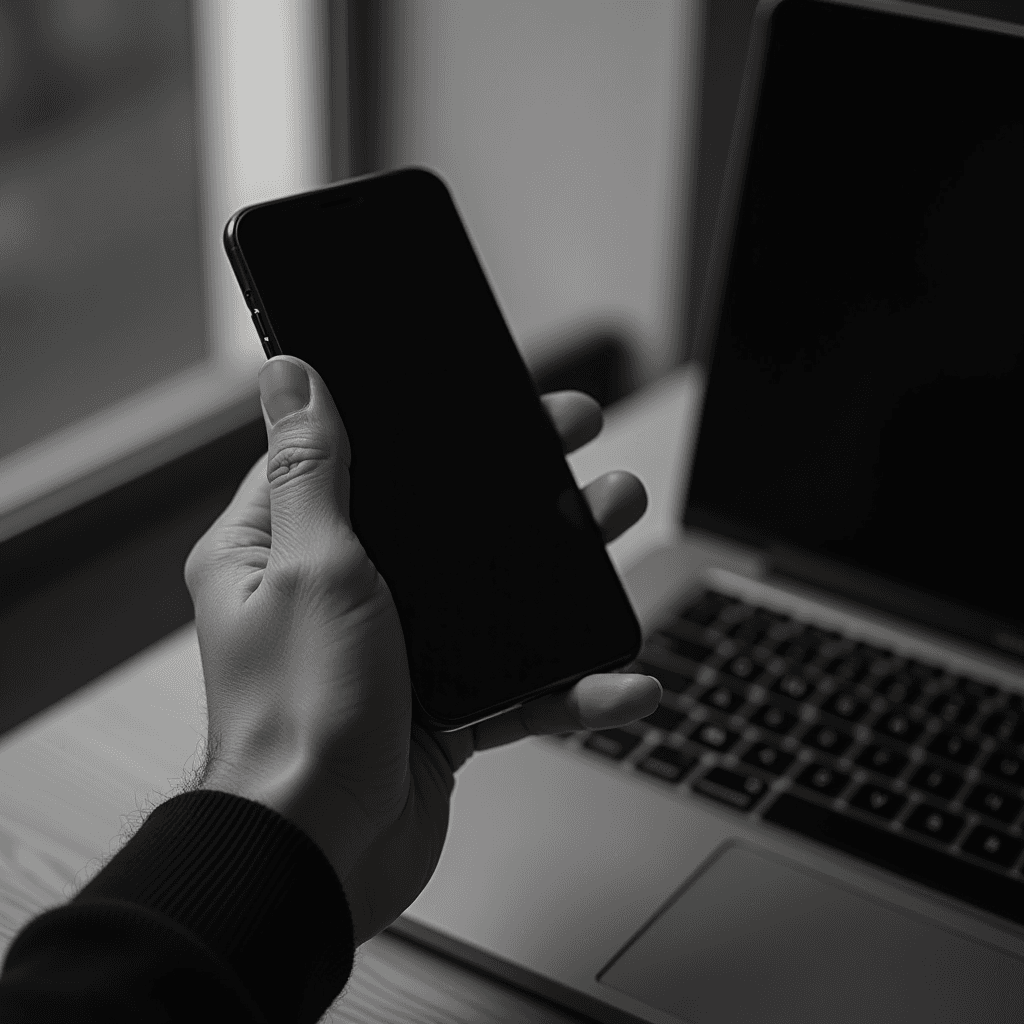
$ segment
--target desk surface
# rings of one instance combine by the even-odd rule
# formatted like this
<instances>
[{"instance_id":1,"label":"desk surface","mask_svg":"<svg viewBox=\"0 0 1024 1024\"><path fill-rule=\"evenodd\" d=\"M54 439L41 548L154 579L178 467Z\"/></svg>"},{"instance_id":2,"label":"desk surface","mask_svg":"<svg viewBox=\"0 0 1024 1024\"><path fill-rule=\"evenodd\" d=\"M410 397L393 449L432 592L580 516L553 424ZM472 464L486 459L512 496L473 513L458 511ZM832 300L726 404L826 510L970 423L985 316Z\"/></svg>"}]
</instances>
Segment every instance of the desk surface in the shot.
<instances>
[{"instance_id":1,"label":"desk surface","mask_svg":"<svg viewBox=\"0 0 1024 1024\"><path fill-rule=\"evenodd\" d=\"M103 867L145 815L173 793L197 761L206 730L205 692L194 627L189 624L4 736L0 746L0 958L18 930L38 912L66 901ZM358 949L350 985L325 1019L344 1021L410 1018L452 1021L563 1022L581 1019L384 932ZM688 447L696 378L685 367L607 412L603 435L568 460L580 485L613 468L635 471L648 489L650 504L643 521L608 549L620 572L678 531L675 515Z\"/></svg>"}]
</instances>

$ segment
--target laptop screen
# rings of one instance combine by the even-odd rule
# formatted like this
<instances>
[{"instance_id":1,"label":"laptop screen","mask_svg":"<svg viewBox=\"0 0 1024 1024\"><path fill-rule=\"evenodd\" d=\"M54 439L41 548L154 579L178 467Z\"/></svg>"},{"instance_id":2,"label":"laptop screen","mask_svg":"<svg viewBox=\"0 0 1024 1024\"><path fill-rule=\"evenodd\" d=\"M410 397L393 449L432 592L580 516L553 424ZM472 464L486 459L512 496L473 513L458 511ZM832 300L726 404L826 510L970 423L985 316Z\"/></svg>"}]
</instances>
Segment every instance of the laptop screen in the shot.
<instances>
[{"instance_id":1,"label":"laptop screen","mask_svg":"<svg viewBox=\"0 0 1024 1024\"><path fill-rule=\"evenodd\" d=\"M745 176L738 195L734 240L721 290L713 354L684 522L749 544L792 549L982 615L1024 635L1024 505L1020 496L1024 424L1024 37L812 0L783 0L773 15Z\"/></svg>"}]
</instances>

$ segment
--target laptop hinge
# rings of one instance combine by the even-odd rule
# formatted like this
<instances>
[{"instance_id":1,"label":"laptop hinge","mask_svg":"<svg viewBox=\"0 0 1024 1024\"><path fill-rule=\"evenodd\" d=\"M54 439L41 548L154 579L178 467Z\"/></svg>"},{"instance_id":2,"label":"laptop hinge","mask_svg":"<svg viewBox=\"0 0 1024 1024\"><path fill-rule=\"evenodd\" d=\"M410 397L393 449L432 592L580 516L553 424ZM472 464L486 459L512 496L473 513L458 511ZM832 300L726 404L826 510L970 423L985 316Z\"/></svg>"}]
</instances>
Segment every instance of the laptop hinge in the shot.
<instances>
[{"instance_id":1,"label":"laptop hinge","mask_svg":"<svg viewBox=\"0 0 1024 1024\"><path fill-rule=\"evenodd\" d=\"M838 563L806 551L774 545L766 553L766 576L781 583L788 581L809 586L905 621L955 636L1020 665L1024 665L1024 635L1012 626L981 613Z\"/></svg>"}]
</instances>

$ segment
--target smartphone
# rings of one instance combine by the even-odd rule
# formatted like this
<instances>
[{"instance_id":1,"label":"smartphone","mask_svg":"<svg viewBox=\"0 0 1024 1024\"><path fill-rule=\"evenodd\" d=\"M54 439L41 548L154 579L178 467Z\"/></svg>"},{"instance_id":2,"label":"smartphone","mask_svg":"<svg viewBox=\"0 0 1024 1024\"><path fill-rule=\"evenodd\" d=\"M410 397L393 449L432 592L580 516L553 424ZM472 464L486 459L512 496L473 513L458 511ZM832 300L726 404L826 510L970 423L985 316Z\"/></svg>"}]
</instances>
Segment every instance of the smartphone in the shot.
<instances>
[{"instance_id":1,"label":"smartphone","mask_svg":"<svg viewBox=\"0 0 1024 1024\"><path fill-rule=\"evenodd\" d=\"M515 344L446 184L431 170L411 167L349 180L320 190L243 208L230 219L224 233L225 246L267 356L293 354L317 368L334 399L351 441L351 527L391 590L405 636L417 720L438 731L456 731L571 685L590 673L615 669L635 659L642 642L639 624L593 518L564 457L561 441Z\"/></svg>"}]
</instances>

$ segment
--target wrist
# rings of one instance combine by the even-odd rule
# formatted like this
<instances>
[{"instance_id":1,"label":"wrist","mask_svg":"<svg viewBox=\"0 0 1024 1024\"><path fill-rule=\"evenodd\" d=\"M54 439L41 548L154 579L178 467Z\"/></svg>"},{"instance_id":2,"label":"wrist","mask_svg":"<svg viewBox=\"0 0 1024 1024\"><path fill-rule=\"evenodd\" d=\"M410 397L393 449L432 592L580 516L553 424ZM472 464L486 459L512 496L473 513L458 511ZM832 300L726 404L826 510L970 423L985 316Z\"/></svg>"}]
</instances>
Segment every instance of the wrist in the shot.
<instances>
[{"instance_id":1,"label":"wrist","mask_svg":"<svg viewBox=\"0 0 1024 1024\"><path fill-rule=\"evenodd\" d=\"M369 842L362 842L352 820L354 816L345 814L342 808L326 806L324 801L317 799L311 773L295 768L268 776L218 764L207 773L200 788L228 793L266 806L297 827L313 841L330 862L340 881L344 882L358 862Z\"/></svg>"}]
</instances>

